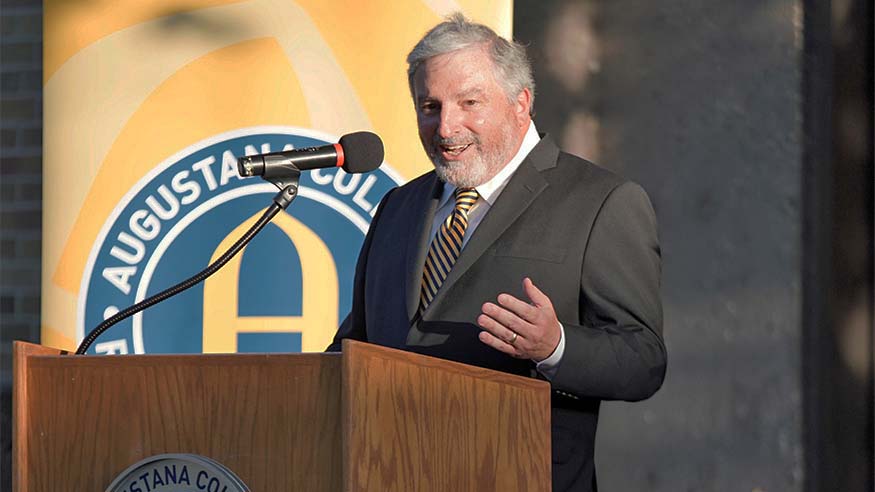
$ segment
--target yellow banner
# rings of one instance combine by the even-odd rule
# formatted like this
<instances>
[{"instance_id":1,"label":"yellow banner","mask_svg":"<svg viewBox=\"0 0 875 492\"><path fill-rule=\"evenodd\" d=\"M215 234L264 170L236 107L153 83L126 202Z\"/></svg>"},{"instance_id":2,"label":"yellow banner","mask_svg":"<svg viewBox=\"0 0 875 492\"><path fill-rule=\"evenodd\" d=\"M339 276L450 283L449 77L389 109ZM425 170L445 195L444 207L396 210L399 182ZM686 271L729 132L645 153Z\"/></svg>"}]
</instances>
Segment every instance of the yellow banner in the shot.
<instances>
[{"instance_id":1,"label":"yellow banner","mask_svg":"<svg viewBox=\"0 0 875 492\"><path fill-rule=\"evenodd\" d=\"M512 0L485 2L473 0L372 1L280 0L101 0L86 2L46 0L44 7L44 178L42 343L72 350L86 333L106 317L197 272L225 250L268 204L274 191L268 183L240 180L232 166L240 155L334 142L345 133L361 130L378 132L386 144L386 160L382 170L366 175L304 173L301 197L235 260L203 285L111 328L91 350L98 353L300 350L322 350L348 307L355 257L377 203L385 191L432 168L419 143L406 77L405 55L425 31L456 10L509 36Z\"/></svg>"}]
</instances>

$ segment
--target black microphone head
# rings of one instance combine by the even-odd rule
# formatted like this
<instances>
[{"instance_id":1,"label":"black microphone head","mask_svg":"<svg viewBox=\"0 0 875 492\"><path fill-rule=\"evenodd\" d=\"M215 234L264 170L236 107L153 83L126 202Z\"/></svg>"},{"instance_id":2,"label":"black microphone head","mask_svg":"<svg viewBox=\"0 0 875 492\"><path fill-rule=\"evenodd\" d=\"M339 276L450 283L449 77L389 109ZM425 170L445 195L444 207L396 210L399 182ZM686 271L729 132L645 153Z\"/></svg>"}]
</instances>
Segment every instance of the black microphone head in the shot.
<instances>
[{"instance_id":1,"label":"black microphone head","mask_svg":"<svg viewBox=\"0 0 875 492\"><path fill-rule=\"evenodd\" d=\"M379 136L373 133L365 131L361 131L341 136L339 143L343 150L344 158L343 170L349 173L362 173L372 171L382 164L384 157L384 148L383 143Z\"/></svg>"}]
</instances>

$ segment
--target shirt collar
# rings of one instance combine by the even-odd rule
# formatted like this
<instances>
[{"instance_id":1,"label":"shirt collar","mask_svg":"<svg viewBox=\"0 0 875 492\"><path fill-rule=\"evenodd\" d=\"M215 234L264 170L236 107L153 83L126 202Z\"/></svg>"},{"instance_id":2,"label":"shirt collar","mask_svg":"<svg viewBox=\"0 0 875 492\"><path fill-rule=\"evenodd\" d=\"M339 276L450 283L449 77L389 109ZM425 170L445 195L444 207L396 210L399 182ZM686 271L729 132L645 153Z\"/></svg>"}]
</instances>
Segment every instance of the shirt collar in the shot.
<instances>
[{"instance_id":1,"label":"shirt collar","mask_svg":"<svg viewBox=\"0 0 875 492\"><path fill-rule=\"evenodd\" d=\"M485 200L491 207L497 197L507 184L513 174L522 163L525 158L537 144L540 139L533 120L530 120L529 126L518 151L502 169L491 179L475 188L478 192L481 198ZM443 206L453 195L456 187L446 182L440 201L439 207Z\"/></svg>"}]
</instances>

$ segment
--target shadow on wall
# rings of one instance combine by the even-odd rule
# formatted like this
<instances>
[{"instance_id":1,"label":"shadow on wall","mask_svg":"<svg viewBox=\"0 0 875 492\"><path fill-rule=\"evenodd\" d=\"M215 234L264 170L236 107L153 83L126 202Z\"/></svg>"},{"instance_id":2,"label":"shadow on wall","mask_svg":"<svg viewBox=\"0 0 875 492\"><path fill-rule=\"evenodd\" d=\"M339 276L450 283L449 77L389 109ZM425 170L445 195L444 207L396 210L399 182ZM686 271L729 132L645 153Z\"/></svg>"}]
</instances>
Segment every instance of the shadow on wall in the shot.
<instances>
[{"instance_id":1,"label":"shadow on wall","mask_svg":"<svg viewBox=\"0 0 875 492\"><path fill-rule=\"evenodd\" d=\"M662 290L669 367L664 387L649 401L632 404L608 402L600 416L596 467L605 490L803 490L801 353L802 271L802 36L799 0L743 0L736 2L681 0L669 2L574 0L520 1L515 2L515 33L519 39L530 42L537 86L535 105L539 130L555 134L563 147L638 182L648 191L657 213L663 264Z\"/></svg>"},{"instance_id":2,"label":"shadow on wall","mask_svg":"<svg viewBox=\"0 0 875 492\"><path fill-rule=\"evenodd\" d=\"M552 133L564 150L594 162L600 162L600 129L597 104L600 96L595 79L601 68L602 48L597 34L598 14L597 1L571 2L554 0L545 2L536 7L524 7L518 10L533 9L550 13L534 22L517 22L514 29L518 40L532 40L528 47L528 53L534 65L536 83L535 118L540 130Z\"/></svg>"}]
</instances>

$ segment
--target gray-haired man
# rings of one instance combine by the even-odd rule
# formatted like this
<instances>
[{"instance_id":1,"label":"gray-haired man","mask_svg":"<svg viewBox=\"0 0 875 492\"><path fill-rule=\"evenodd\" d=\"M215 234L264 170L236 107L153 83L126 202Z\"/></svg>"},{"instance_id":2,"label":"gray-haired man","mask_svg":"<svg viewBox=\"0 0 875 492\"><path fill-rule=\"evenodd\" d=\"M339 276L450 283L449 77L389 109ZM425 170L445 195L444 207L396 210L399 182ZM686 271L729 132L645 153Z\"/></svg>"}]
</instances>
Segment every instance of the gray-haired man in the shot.
<instances>
[{"instance_id":1,"label":"gray-haired man","mask_svg":"<svg viewBox=\"0 0 875 492\"><path fill-rule=\"evenodd\" d=\"M421 141L436 169L387 194L373 221L358 262L352 311L340 327L330 350L338 350L342 339L351 338L513 373L546 378L553 386L552 412L553 490L595 491L594 442L600 400L607 399L640 400L650 396L662 385L666 362L659 291L660 257L654 213L645 192L638 186L574 156L561 152L549 137L539 137L531 118L534 90L530 65L521 46L498 37L489 27L469 22L458 13L429 31L408 55L408 73Z\"/></svg>"}]
</instances>

